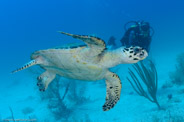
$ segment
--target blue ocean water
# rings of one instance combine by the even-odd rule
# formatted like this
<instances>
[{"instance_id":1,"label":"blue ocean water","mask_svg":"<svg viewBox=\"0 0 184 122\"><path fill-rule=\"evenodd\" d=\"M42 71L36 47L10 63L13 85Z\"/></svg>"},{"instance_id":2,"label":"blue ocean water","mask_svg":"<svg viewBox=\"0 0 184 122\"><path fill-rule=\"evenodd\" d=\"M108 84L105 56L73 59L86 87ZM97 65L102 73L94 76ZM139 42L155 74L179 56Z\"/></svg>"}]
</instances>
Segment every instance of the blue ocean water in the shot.
<instances>
[{"instance_id":1,"label":"blue ocean water","mask_svg":"<svg viewBox=\"0 0 184 122\"><path fill-rule=\"evenodd\" d=\"M167 1L165 0L141 0L143 1L131 0L128 1L120 0L54 0L56 1L42 0L38 1L34 0L0 0L0 54L1 58L0 63L1 82L0 89L0 118L3 122L7 119L12 119L12 112L15 119L34 119L34 121L43 122L67 121L71 122L75 121L110 122L135 122L176 121L180 122L184 121L184 91L184 80L182 71L180 76L176 75L178 70L177 66L178 62L178 55L183 53L184 39L183 33L184 25L184 1L180 0L176 1L172 0ZM162 110L157 110L157 106L146 99L136 94L126 78L128 75L128 69L132 65L120 65L112 70L118 74L122 83L122 88L120 101L116 104L114 108L106 112L101 109L105 101L106 89L104 80L96 82L84 82L76 80L72 80L65 78L56 79L49 91L45 93L39 92L36 83L36 78L42 71L36 66L12 75L11 72L13 70L29 61L31 53L37 50L60 46L70 43L82 43L82 41L74 39L70 37L62 35L56 31L62 31L76 34L87 35L93 35L101 38L107 42L110 36L114 36L119 47L121 46L120 40L125 33L124 24L131 20L136 21L143 20L149 22L154 29L155 33L152 39L151 48L149 57L154 61L158 74L158 93L157 91L158 100L163 108ZM184 61L181 55L179 67L182 68ZM181 80L173 82L173 79L181 78ZM163 87L166 83L167 88ZM53 94L52 89L56 90Z\"/></svg>"}]
</instances>

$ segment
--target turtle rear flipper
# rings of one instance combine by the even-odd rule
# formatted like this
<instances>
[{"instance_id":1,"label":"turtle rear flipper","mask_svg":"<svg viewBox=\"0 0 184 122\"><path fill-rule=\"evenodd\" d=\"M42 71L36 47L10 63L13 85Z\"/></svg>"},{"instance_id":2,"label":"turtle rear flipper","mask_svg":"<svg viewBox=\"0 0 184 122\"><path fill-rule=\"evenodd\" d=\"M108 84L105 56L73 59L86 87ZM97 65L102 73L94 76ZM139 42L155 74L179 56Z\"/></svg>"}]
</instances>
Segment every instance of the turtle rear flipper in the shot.
<instances>
[{"instance_id":1,"label":"turtle rear flipper","mask_svg":"<svg viewBox=\"0 0 184 122\"><path fill-rule=\"evenodd\" d=\"M78 35L62 32L59 33L67 35L70 36L72 36L74 38L79 39L85 42L88 46L89 47L92 49L90 51L95 55L101 54L106 48L106 46L105 42L101 39L100 38L86 35Z\"/></svg>"},{"instance_id":2,"label":"turtle rear flipper","mask_svg":"<svg viewBox=\"0 0 184 122\"><path fill-rule=\"evenodd\" d=\"M40 75L37 79L38 80L37 85L38 86L40 91L45 91L48 87L49 84L55 79L56 75L56 74L51 72L51 71L46 70L45 72Z\"/></svg>"},{"instance_id":3,"label":"turtle rear flipper","mask_svg":"<svg viewBox=\"0 0 184 122\"><path fill-rule=\"evenodd\" d=\"M31 59L34 59L29 62L25 64L21 67L11 72L11 73L15 73L22 70L26 69L35 65L42 64L44 63L41 56L37 56Z\"/></svg>"},{"instance_id":4,"label":"turtle rear flipper","mask_svg":"<svg viewBox=\"0 0 184 122\"><path fill-rule=\"evenodd\" d=\"M103 106L103 110L106 111L107 111L114 107L114 106L118 101L120 98L121 88L122 88L120 79L119 79L118 75L115 75L117 74L111 72L107 72L106 77L106 101L104 105Z\"/></svg>"},{"instance_id":5,"label":"turtle rear flipper","mask_svg":"<svg viewBox=\"0 0 184 122\"><path fill-rule=\"evenodd\" d=\"M17 72L25 69L37 64L37 61L35 60L31 60L31 61L27 63L21 67L11 72L12 73L16 73Z\"/></svg>"}]
</instances>

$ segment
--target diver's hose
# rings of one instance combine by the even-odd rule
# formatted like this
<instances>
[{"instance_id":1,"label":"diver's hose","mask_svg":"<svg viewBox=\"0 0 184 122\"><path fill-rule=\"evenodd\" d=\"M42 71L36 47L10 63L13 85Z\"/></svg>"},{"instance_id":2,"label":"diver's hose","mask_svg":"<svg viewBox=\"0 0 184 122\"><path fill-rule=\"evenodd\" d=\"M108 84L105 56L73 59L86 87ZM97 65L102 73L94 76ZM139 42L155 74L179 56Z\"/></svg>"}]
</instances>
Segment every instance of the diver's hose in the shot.
<instances>
[{"instance_id":1,"label":"diver's hose","mask_svg":"<svg viewBox=\"0 0 184 122\"><path fill-rule=\"evenodd\" d=\"M131 23L139 24L138 23L137 21L130 21L128 22L124 25L124 30L127 31L127 25Z\"/></svg>"},{"instance_id":2,"label":"diver's hose","mask_svg":"<svg viewBox=\"0 0 184 122\"><path fill-rule=\"evenodd\" d=\"M155 32L153 28L151 26L150 28L152 31L151 38L155 33Z\"/></svg>"}]
</instances>

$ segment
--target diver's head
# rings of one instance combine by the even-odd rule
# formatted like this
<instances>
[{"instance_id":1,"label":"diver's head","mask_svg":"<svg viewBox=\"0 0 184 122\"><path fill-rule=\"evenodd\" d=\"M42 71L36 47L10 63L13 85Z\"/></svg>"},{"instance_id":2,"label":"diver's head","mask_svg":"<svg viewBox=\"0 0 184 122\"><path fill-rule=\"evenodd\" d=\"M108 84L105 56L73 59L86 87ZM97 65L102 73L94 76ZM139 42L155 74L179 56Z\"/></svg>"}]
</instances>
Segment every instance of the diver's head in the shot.
<instances>
[{"instance_id":1,"label":"diver's head","mask_svg":"<svg viewBox=\"0 0 184 122\"><path fill-rule=\"evenodd\" d=\"M150 27L150 24L147 22L143 22L145 21L141 22L141 26L140 24L141 28L141 30L144 31L149 31Z\"/></svg>"}]
</instances>

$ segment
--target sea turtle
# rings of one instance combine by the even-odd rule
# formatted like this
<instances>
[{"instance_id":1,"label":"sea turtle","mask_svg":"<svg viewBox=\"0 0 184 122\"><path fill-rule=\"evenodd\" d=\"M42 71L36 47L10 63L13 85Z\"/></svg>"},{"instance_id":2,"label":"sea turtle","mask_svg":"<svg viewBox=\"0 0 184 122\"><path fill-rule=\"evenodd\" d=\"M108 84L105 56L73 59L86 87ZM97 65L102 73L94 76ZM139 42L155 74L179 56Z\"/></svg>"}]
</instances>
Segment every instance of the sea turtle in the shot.
<instances>
[{"instance_id":1,"label":"sea turtle","mask_svg":"<svg viewBox=\"0 0 184 122\"><path fill-rule=\"evenodd\" d=\"M136 63L141 60L145 59L149 54L142 48L137 46L135 47L131 47L127 48L123 47L113 50L107 50L105 42L99 38L91 36L83 35L76 35L63 32L59 32L61 33L83 41L86 45L81 46L71 47L67 49L61 48L56 48L41 50L34 52L31 56L31 61L20 68L14 71L12 73L25 69L34 65L38 65L46 71L38 77L38 81L37 85L39 86L40 91L45 91L49 85L57 75L68 78L81 80L88 81L93 81L105 79L106 83L106 101L103 107L103 111L107 111L114 107L114 106L120 98L121 86L122 88L120 79L118 75L110 71L109 69L119 64L127 64Z\"/></svg>"}]
</instances>

